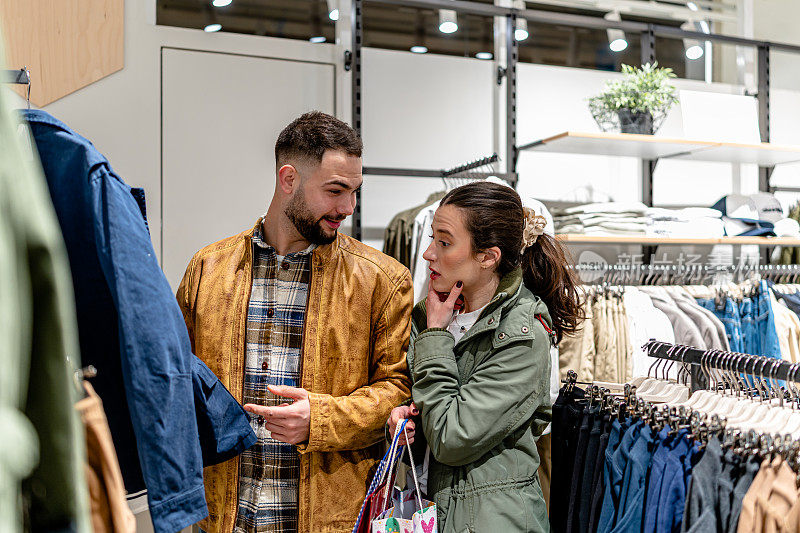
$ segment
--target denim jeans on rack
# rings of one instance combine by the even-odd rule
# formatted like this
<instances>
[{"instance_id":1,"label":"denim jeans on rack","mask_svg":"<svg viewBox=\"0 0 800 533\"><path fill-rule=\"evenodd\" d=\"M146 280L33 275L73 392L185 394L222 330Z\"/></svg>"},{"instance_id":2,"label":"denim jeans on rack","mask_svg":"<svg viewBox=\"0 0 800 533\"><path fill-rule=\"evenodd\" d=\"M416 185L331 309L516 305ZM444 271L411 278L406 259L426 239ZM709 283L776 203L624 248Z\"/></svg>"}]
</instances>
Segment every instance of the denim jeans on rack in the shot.
<instances>
[{"instance_id":1,"label":"denim jeans on rack","mask_svg":"<svg viewBox=\"0 0 800 533\"><path fill-rule=\"evenodd\" d=\"M731 351L736 352L741 352L743 348L742 341L742 327L739 309L735 302L730 298L725 298L724 307L718 308L714 299L697 299L699 305L711 311L718 317L723 324L727 335Z\"/></svg>"},{"instance_id":2,"label":"denim jeans on rack","mask_svg":"<svg viewBox=\"0 0 800 533\"><path fill-rule=\"evenodd\" d=\"M743 353L758 355L761 349L758 327L756 321L756 306L751 298L745 296L739 306L742 328L742 349Z\"/></svg>"},{"instance_id":3,"label":"denim jeans on rack","mask_svg":"<svg viewBox=\"0 0 800 533\"><path fill-rule=\"evenodd\" d=\"M756 320L760 341L760 351L759 355L781 359L781 355L779 339L776 330L775 317L770 299L768 286L765 280L760 281L760 291L758 297L758 314Z\"/></svg>"}]
</instances>

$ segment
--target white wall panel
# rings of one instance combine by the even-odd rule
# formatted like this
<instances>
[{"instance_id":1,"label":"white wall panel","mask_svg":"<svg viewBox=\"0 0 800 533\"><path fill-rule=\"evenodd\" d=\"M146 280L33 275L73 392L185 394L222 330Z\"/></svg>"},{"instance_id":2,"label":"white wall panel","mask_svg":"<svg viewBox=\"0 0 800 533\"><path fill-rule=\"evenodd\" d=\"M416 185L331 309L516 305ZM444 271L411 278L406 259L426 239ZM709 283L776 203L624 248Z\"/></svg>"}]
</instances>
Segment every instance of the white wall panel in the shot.
<instances>
[{"instance_id":1,"label":"white wall panel","mask_svg":"<svg viewBox=\"0 0 800 533\"><path fill-rule=\"evenodd\" d=\"M304 111L318 110L334 114L334 65L172 49L163 49L163 58L163 267L169 281L176 287L193 253L203 246L251 227L259 215L266 211L275 187L274 145L280 130Z\"/></svg>"}]
</instances>

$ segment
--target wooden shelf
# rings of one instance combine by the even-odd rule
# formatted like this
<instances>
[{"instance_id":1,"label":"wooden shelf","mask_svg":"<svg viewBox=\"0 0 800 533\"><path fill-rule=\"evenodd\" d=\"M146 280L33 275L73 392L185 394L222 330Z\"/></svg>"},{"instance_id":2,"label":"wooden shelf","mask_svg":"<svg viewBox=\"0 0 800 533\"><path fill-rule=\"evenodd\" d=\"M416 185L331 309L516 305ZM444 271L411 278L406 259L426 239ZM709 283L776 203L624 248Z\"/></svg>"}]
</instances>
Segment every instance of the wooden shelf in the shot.
<instances>
[{"instance_id":1,"label":"wooden shelf","mask_svg":"<svg viewBox=\"0 0 800 533\"><path fill-rule=\"evenodd\" d=\"M773 166L778 164L800 161L800 146L781 146L768 143L753 144L727 143L670 138L647 135L614 133L586 133L569 131L518 147L522 151L531 151L547 153L567 153L593 155L633 157L649 160L670 158L700 161L741 163L750 163L762 166Z\"/></svg>"},{"instance_id":2,"label":"wooden shelf","mask_svg":"<svg viewBox=\"0 0 800 533\"><path fill-rule=\"evenodd\" d=\"M560 234L556 237L563 242L571 244L619 244L642 245L718 245L722 244L735 245L782 246L800 246L800 239L781 237L732 237L710 238L668 238L637 236L603 236L576 234Z\"/></svg>"}]
</instances>

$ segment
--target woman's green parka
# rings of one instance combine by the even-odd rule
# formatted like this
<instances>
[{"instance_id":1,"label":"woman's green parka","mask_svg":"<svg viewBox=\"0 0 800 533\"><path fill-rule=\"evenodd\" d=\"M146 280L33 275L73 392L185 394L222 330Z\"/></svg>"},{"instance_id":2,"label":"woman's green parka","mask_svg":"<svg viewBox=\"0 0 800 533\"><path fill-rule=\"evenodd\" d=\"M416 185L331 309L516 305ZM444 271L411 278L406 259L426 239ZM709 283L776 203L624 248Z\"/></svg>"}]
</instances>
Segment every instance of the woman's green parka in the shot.
<instances>
[{"instance_id":1,"label":"woman's green parka","mask_svg":"<svg viewBox=\"0 0 800 533\"><path fill-rule=\"evenodd\" d=\"M495 295L478 320L457 344L449 331L437 328L427 329L425 301L418 303L412 314L412 339L408 354L408 363L413 383L413 400L421 413L421 427L414 447L422 446L422 432L431 451L427 487L428 496L438 507L439 533L508 533L549 531L548 516L537 474L539 460L536 441L552 417L549 394L551 337L536 316L540 315L550 328L552 322L545 304L522 284L522 271L518 269L502 278Z\"/></svg>"}]
</instances>

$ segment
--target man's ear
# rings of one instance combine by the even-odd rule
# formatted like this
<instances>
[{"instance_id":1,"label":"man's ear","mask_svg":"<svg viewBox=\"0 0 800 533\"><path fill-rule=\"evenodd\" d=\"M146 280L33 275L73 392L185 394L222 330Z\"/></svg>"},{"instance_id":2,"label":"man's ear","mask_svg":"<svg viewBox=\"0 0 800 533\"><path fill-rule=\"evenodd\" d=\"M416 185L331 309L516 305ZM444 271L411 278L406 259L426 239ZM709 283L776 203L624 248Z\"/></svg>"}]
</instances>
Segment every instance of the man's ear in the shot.
<instances>
[{"instance_id":1,"label":"man's ear","mask_svg":"<svg viewBox=\"0 0 800 533\"><path fill-rule=\"evenodd\" d=\"M498 266L502 255L501 250L495 246L482 251L476 254L476 258L482 269L493 270Z\"/></svg>"},{"instance_id":2,"label":"man's ear","mask_svg":"<svg viewBox=\"0 0 800 533\"><path fill-rule=\"evenodd\" d=\"M301 178L296 168L292 165L287 164L280 167L278 171L277 178L278 178L277 182L279 189L287 195L291 195L296 191L300 184Z\"/></svg>"}]
</instances>

